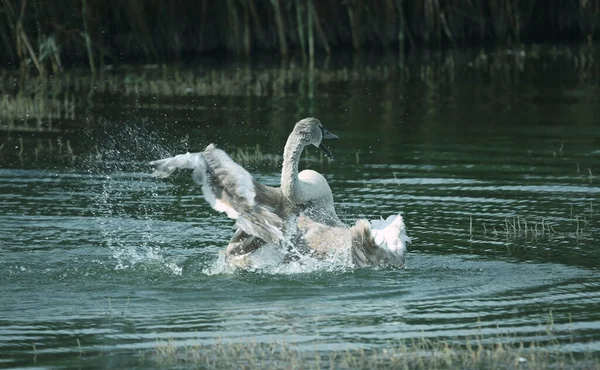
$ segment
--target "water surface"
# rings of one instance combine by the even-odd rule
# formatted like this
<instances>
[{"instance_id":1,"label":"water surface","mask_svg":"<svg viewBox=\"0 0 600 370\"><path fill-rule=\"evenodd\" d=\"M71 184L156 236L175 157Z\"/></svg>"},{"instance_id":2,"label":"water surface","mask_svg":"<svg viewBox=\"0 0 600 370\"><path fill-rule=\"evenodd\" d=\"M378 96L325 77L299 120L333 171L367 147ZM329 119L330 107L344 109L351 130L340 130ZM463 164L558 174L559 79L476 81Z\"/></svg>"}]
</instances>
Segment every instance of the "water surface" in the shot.
<instances>
[{"instance_id":1,"label":"water surface","mask_svg":"<svg viewBox=\"0 0 600 370\"><path fill-rule=\"evenodd\" d=\"M160 367L161 344L210 352L218 343L285 343L301 354L383 348L401 340L447 338L461 343L472 337L484 343L536 343L575 353L600 352L600 258L598 213L600 209L600 137L598 72L567 69L564 61L527 60L523 66L501 68L507 75L469 69L467 54L451 76L435 58L410 60L408 78L394 59L373 64L371 60L329 65L280 67L263 72L264 65L246 65L241 75L239 61L213 67L224 76L219 89L202 87L207 67L202 64L146 72L126 71L100 77L96 93L80 94L76 83L58 93L57 118L31 107L32 117L20 120L4 112L0 157L0 363L1 367ZM306 260L244 272L223 268L218 256L232 234L232 221L208 208L187 172L162 181L150 177L147 161L180 152L201 150L211 142L236 155L261 183L278 185L278 158L294 122L312 114L341 139L329 145L338 159L329 163L311 148L302 166L322 172L330 183L341 219L349 223L360 217L374 219L402 211L411 238L406 269L360 269L329 261ZM226 76L250 76L234 85Z\"/></svg>"}]
</instances>

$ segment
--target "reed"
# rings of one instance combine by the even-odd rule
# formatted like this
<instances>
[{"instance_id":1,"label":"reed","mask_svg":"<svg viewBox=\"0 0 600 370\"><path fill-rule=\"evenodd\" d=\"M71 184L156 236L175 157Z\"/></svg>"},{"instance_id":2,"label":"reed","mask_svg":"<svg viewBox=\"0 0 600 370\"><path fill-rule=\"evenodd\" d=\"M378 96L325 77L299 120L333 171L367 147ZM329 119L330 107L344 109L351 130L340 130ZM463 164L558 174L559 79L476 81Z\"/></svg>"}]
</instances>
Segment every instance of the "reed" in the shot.
<instances>
[{"instance_id":1,"label":"reed","mask_svg":"<svg viewBox=\"0 0 600 370\"><path fill-rule=\"evenodd\" d=\"M217 51L225 51L234 55L277 51L284 56L296 53L316 56L320 53L333 53L345 50L392 49L403 51L408 48L465 45L513 44L522 42L575 41L587 43L598 38L600 31L600 0L573 1L549 0L477 0L473 1L427 0L418 2L398 0L314 1L281 1L230 0L221 2L173 0L128 1L110 0L67 0L42 3L26 0L3 0L0 5L0 65L26 70L32 67L40 74L48 74L64 65L87 62L93 73L105 63L118 63L123 60L150 62L174 60ZM594 61L578 54L574 60L577 68L587 68Z\"/></svg>"},{"instance_id":2,"label":"reed","mask_svg":"<svg viewBox=\"0 0 600 370\"><path fill-rule=\"evenodd\" d=\"M504 221L504 232L507 240L516 239L520 238L537 240L539 238L549 238L556 233L554 226L544 219L539 222L528 222L527 219L519 216L516 216L512 218L506 218Z\"/></svg>"},{"instance_id":3,"label":"reed","mask_svg":"<svg viewBox=\"0 0 600 370\"><path fill-rule=\"evenodd\" d=\"M95 76L96 70L94 59L94 52L92 49L92 42L89 29L88 22L87 0L81 0L81 16L83 25L85 42L86 42L86 48L88 56L91 74Z\"/></svg>"},{"instance_id":4,"label":"reed","mask_svg":"<svg viewBox=\"0 0 600 370\"><path fill-rule=\"evenodd\" d=\"M24 94L19 94L14 96L6 95L0 97L0 129L10 132L14 131L27 132L58 132L52 126L52 122L58 120L74 120L76 117L76 106L81 103L75 98L75 95L67 94L61 97L50 97L44 93L37 92L32 95Z\"/></svg>"},{"instance_id":5,"label":"reed","mask_svg":"<svg viewBox=\"0 0 600 370\"><path fill-rule=\"evenodd\" d=\"M279 168L283 160L283 155L279 154L274 154L264 153L258 144L254 149L246 149L238 148L229 155L234 161L243 166L263 166L275 168ZM313 155L309 155L307 150L306 153L300 160L304 163L323 163L324 161L322 154L318 157Z\"/></svg>"},{"instance_id":6,"label":"reed","mask_svg":"<svg viewBox=\"0 0 600 370\"><path fill-rule=\"evenodd\" d=\"M576 77L581 72L570 64L576 55L584 54L591 59L596 51L585 46L570 46L544 48L534 45L516 49L500 49L478 54L451 50L441 53L424 53L398 64L398 58L394 54L381 55L381 63L337 68L328 67L326 58L321 66L314 63L298 65L298 61L292 57L278 65L259 69L249 68L239 68L231 69L216 67L203 73L193 69L181 69L176 65L153 69L151 65L141 67L121 66L117 72L100 71L93 79L87 72L79 70L66 71L62 74L40 78L8 71L0 75L0 118L25 117L24 107L36 107L35 117L44 116L49 104L56 113L74 119L77 112L75 108L88 102L86 95L118 92L126 96L138 97L152 95L157 97L166 96L287 96L298 93L315 97L316 84L345 83L359 83L369 81L377 81L404 84L415 79L423 82L431 93L453 82L458 77L475 77L502 83L507 81L516 82L526 78L543 64L546 68L560 68L561 73L572 73L581 84L600 84L600 77L592 65L586 77ZM60 109L53 106L64 98L65 104Z\"/></svg>"},{"instance_id":7,"label":"reed","mask_svg":"<svg viewBox=\"0 0 600 370\"><path fill-rule=\"evenodd\" d=\"M282 342L263 343L254 341L249 341L242 343L224 343L221 339L210 345L180 345L172 340L157 340L154 356L148 360L163 366L195 366L203 368L267 368L280 369L313 368L318 369L353 368L385 369L389 368L408 369L447 369L462 368L485 369L511 369L524 368L528 369L571 368L600 369L600 356L589 349L583 353L574 353L567 350L560 350L561 341L553 337L553 319L549 317L545 335L551 338L543 342L523 342L498 333L494 339L480 336L461 338L415 338L397 341L376 349L359 349L342 351L320 350L318 343L315 350L298 350L294 344Z\"/></svg>"},{"instance_id":8,"label":"reed","mask_svg":"<svg viewBox=\"0 0 600 370\"><path fill-rule=\"evenodd\" d=\"M490 234L495 237L503 237L508 242L518 241L516 240L531 242L542 241L554 238L570 238L578 240L582 238L588 238L592 237L592 229L590 226L593 220L593 205L590 200L590 206L579 215L574 215L572 206L570 212L570 219L559 224L556 222L551 222L545 219L532 221L528 217L516 216L504 219L503 224L499 226L482 223L483 233L484 237ZM472 218L470 218L469 236L472 240L474 230L472 224ZM487 230L491 227L491 231Z\"/></svg>"}]
</instances>

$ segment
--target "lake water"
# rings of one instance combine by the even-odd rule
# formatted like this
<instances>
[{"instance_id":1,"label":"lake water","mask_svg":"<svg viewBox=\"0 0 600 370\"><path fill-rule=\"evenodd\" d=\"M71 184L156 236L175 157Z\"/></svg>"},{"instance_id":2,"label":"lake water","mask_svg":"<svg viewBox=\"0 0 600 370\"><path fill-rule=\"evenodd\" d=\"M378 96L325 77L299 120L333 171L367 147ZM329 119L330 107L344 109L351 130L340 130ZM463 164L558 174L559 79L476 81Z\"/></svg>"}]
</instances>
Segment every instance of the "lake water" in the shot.
<instances>
[{"instance_id":1,"label":"lake water","mask_svg":"<svg viewBox=\"0 0 600 370\"><path fill-rule=\"evenodd\" d=\"M275 65L238 61L200 62L178 67L133 66L105 72L94 81L78 72L42 81L3 75L0 151L0 367L48 368L244 367L364 367L351 359L400 356L387 349L441 340L463 349L473 341L486 348L520 343L574 355L580 367L597 366L600 349L600 76L597 65L582 66L579 51L557 53L528 49L522 52L431 54L413 56L402 65L395 56L316 61L314 69L298 60ZM406 268L356 268L333 261L302 260L283 264L269 264L252 272L233 271L218 259L232 232L232 221L210 209L188 172L166 180L152 179L147 161L187 151L199 151L212 142L235 156L261 182L275 186L279 181L278 156L296 120L313 115L341 139L329 145L337 160L323 160L317 150L309 148L302 166L322 172L331 186L340 218L351 224L356 218L377 218L403 211L410 243Z\"/></svg>"}]
</instances>

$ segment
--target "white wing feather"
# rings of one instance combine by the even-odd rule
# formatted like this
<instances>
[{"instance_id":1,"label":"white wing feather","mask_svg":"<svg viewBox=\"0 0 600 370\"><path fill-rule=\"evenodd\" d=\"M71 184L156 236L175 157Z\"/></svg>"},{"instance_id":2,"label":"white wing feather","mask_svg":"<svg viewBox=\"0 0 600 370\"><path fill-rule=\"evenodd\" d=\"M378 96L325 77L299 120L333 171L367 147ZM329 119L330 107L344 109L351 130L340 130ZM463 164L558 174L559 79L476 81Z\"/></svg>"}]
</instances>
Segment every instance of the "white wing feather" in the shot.
<instances>
[{"instance_id":1,"label":"white wing feather","mask_svg":"<svg viewBox=\"0 0 600 370\"><path fill-rule=\"evenodd\" d=\"M236 220L236 226L248 234L256 236L268 242L275 243L283 240L282 221L275 211L280 205L281 199L276 192L270 191L269 188L257 183L245 169L236 163L223 151L211 144L202 153L188 153L150 162L155 169L152 175L161 178L169 177L176 169L193 169L193 180L201 186L205 200L217 211L226 213L228 217ZM261 203L257 202L257 191L262 192L260 197Z\"/></svg>"}]
</instances>

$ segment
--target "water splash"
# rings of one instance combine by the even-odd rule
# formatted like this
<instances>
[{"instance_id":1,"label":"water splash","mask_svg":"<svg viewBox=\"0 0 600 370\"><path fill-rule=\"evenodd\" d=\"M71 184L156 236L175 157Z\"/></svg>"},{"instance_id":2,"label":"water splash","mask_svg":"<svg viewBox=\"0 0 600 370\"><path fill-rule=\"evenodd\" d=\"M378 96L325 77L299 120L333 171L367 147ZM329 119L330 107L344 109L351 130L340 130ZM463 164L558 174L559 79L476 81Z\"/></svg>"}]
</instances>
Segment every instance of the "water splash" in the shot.
<instances>
[{"instance_id":1,"label":"water splash","mask_svg":"<svg viewBox=\"0 0 600 370\"><path fill-rule=\"evenodd\" d=\"M316 258L308 254L303 254L296 250L284 251L278 246L272 245L268 245L244 257L245 260L237 266L226 260L224 253L219 253L219 257L201 272L207 275L213 275L232 274L244 271L270 275L288 275L303 274L317 272L345 272L356 267L352 264L350 248L337 251L326 259Z\"/></svg>"},{"instance_id":2,"label":"water splash","mask_svg":"<svg viewBox=\"0 0 600 370\"><path fill-rule=\"evenodd\" d=\"M163 225L152 218L158 207L157 202L147 201L143 198L156 198L160 183L146 181L151 177L145 174L132 172L132 169L141 168L144 162L150 158L161 156L170 151L156 133L149 132L143 125L127 124L120 126L110 125L104 134L108 137L84 163L92 185L96 190L92 195L92 209L102 240L102 245L110 250L111 256L116 261L115 270L138 269L164 271L174 275L182 275L181 257L167 256L161 246L170 244L161 231Z\"/></svg>"}]
</instances>

